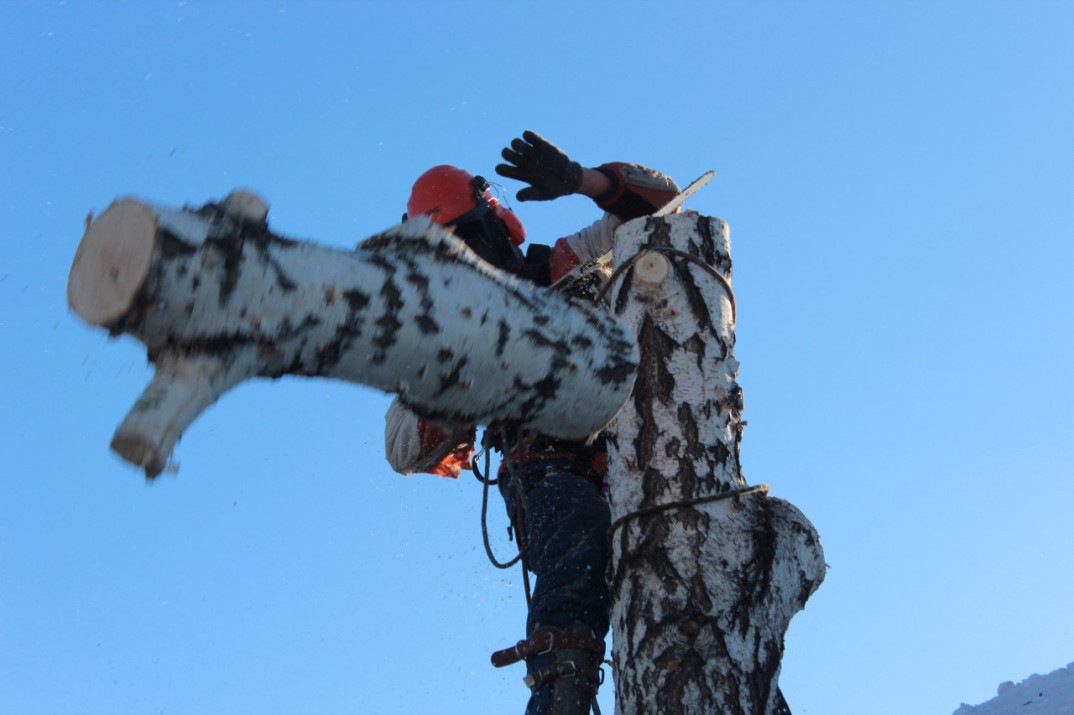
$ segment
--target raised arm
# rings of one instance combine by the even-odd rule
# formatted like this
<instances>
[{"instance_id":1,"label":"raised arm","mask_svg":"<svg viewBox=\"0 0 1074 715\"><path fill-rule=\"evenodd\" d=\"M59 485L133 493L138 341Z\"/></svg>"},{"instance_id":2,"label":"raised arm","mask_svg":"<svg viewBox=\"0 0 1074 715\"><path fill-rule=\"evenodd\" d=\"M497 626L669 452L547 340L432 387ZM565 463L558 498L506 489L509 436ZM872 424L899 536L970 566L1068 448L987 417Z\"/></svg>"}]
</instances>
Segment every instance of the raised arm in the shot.
<instances>
[{"instance_id":1,"label":"raised arm","mask_svg":"<svg viewBox=\"0 0 1074 715\"><path fill-rule=\"evenodd\" d=\"M672 179L659 172L639 165L620 162L607 163L593 168L586 168L571 159L560 149L533 131L526 130L521 138L516 138L500 153L506 162L496 166L496 173L530 184L516 193L518 201L545 201L576 193L590 197L604 210L625 221L645 215L661 207L679 192L679 187Z\"/></svg>"}]
</instances>

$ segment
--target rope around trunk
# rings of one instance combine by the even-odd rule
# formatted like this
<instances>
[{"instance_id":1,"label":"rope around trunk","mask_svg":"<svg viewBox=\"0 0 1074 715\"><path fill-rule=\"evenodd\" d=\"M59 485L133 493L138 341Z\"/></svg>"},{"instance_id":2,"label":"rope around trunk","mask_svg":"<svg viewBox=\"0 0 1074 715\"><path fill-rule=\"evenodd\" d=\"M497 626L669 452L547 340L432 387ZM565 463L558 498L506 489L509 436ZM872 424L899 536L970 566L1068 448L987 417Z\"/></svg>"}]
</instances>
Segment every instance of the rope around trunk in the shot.
<instances>
[{"instance_id":1,"label":"rope around trunk","mask_svg":"<svg viewBox=\"0 0 1074 715\"><path fill-rule=\"evenodd\" d=\"M769 485L758 485L739 488L718 494L671 502L642 508L624 515L615 520L610 526L608 532L609 541L612 540L615 530L631 519L637 518L673 509L689 507L694 505L719 501L755 493L762 493L767 496L769 492Z\"/></svg>"},{"instance_id":2,"label":"rope around trunk","mask_svg":"<svg viewBox=\"0 0 1074 715\"><path fill-rule=\"evenodd\" d=\"M729 281L712 266L696 256L674 248L646 246L618 266L612 274L595 299L593 303L600 304L618 278L627 268L632 267L635 262L647 252L656 252L683 259L696 265L718 281L724 289L729 299L732 313L732 323L737 325L737 306L734 293Z\"/></svg>"}]
</instances>

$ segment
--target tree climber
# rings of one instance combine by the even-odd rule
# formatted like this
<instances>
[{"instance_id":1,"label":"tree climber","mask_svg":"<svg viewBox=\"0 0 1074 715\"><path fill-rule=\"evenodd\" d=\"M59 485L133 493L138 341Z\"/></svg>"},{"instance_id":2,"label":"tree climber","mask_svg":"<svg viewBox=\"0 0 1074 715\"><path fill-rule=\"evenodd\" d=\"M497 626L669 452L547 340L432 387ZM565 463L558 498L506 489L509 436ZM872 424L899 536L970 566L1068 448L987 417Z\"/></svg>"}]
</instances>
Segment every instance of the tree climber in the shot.
<instances>
[{"instance_id":1,"label":"tree climber","mask_svg":"<svg viewBox=\"0 0 1074 715\"><path fill-rule=\"evenodd\" d=\"M492 657L497 667L526 659L531 697L526 715L585 715L594 704L609 623L610 596L607 582L609 510L604 483L607 455L601 438L589 444L520 432L508 424L489 429L484 444L504 453L498 483L523 554L523 564L538 577L529 605L526 639ZM498 268L547 287L582 263L597 259L612 248L614 230L620 223L655 212L679 192L675 182L661 173L634 164L612 163L586 169L534 132L527 131L501 152L506 163L495 166L498 174L530 184L516 194L519 201L545 201L576 193L590 197L607 213L594 224L555 242L554 246L530 245L524 257L520 249L526 233L515 213L494 199L484 178L445 164L428 170L414 183L404 219L424 214L448 228L482 258ZM471 466L475 437L474 429L442 430L421 418L396 398L386 416L386 454L393 469L403 474L426 473L455 477Z\"/></svg>"}]
</instances>

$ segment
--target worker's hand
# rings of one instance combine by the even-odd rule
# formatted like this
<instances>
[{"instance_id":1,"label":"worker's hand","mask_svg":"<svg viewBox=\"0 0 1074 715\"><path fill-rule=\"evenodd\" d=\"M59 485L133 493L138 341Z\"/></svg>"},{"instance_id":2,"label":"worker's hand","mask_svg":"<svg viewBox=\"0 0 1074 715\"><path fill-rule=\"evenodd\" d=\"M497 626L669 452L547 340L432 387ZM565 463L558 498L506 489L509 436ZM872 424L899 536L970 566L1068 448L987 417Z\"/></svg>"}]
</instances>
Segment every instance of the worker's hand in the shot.
<instances>
[{"instance_id":1,"label":"worker's hand","mask_svg":"<svg viewBox=\"0 0 1074 715\"><path fill-rule=\"evenodd\" d=\"M525 182L531 185L519 191L516 196L519 201L544 201L575 193L582 183L583 171L581 166L556 147L534 132L526 130L522 137L513 140L510 147L502 150L502 157L510 164L500 164L495 167L496 172L502 176Z\"/></svg>"}]
</instances>

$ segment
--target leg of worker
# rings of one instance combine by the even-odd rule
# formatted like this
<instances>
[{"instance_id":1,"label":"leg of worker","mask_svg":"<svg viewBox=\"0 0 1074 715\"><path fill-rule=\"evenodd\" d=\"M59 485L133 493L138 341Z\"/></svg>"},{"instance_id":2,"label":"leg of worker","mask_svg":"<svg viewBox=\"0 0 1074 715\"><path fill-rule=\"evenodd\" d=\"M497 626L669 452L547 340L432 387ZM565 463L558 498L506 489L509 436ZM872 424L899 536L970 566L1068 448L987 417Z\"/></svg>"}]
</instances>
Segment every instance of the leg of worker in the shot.
<instances>
[{"instance_id":1,"label":"leg of worker","mask_svg":"<svg viewBox=\"0 0 1074 715\"><path fill-rule=\"evenodd\" d=\"M610 598L606 575L608 555L607 533L610 522L609 508L598 488L586 478L570 472L554 472L529 485L525 498L527 564L537 578L530 605L527 631L530 635L543 630L574 634L601 642L608 631ZM580 715L587 713L598 682L602 653L590 649L554 648L551 652L527 658L527 668L534 685L528 713L532 715Z\"/></svg>"}]
</instances>

